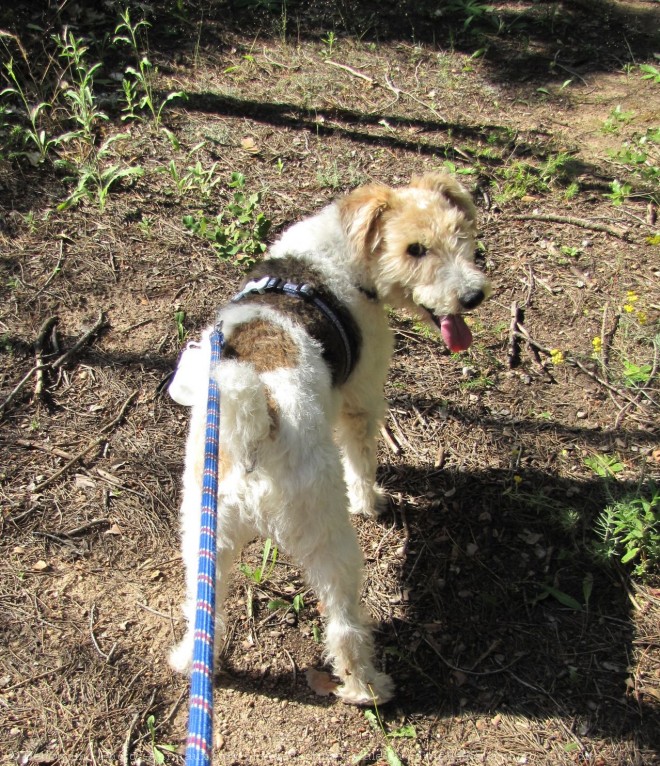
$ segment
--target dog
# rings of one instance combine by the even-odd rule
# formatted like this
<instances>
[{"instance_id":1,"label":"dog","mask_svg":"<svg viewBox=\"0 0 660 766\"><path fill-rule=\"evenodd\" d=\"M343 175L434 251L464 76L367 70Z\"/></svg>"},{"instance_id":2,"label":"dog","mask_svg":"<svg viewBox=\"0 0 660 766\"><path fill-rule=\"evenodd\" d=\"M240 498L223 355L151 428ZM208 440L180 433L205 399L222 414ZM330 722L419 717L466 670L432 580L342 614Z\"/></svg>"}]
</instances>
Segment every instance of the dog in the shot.
<instances>
[{"instance_id":1,"label":"dog","mask_svg":"<svg viewBox=\"0 0 660 766\"><path fill-rule=\"evenodd\" d=\"M374 517L386 506L386 494L376 485L377 436L386 411L383 389L394 343L384 307L406 308L438 330L452 352L467 349L473 337L461 314L478 306L490 294L489 280L475 264L476 210L469 193L449 174L433 173L414 177L406 188L372 184L360 188L289 228L250 273L238 294L218 314L225 340L222 358L214 371L221 393L218 508L216 652L225 626L224 602L232 564L243 546L256 536L270 538L299 565L323 606L325 622L325 654L340 682L335 692L343 702L361 705L387 702L394 694L393 680L376 667L372 629L360 602L364 560L348 513ZM192 662L206 410L210 357L209 327L199 343L184 350L168 391L175 401L192 408L187 442L181 513L182 550L186 571L185 636L169 655L172 668L188 673Z\"/></svg>"}]
</instances>

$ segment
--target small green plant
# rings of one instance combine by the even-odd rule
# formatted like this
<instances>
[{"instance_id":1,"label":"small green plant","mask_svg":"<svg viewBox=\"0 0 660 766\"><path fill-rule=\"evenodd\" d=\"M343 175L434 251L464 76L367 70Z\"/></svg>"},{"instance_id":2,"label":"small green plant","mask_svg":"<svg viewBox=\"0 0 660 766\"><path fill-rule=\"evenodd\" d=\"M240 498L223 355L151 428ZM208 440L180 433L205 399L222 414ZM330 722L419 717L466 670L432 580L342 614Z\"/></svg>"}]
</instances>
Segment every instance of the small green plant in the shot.
<instances>
[{"instance_id":1,"label":"small green plant","mask_svg":"<svg viewBox=\"0 0 660 766\"><path fill-rule=\"evenodd\" d=\"M174 317L177 330L177 336L179 345L182 345L187 335L184 324L185 320L185 312L182 308L177 308Z\"/></svg>"},{"instance_id":2,"label":"small green plant","mask_svg":"<svg viewBox=\"0 0 660 766\"><path fill-rule=\"evenodd\" d=\"M329 188L336 191L340 189L342 185L342 175L336 160L329 165L318 170L316 174L316 178L318 185L322 188Z\"/></svg>"},{"instance_id":3,"label":"small green plant","mask_svg":"<svg viewBox=\"0 0 660 766\"><path fill-rule=\"evenodd\" d=\"M634 112L630 111L624 111L620 105L617 105L610 113L603 125L600 131L606 134L617 133L620 127L627 125L634 119Z\"/></svg>"},{"instance_id":4,"label":"small green plant","mask_svg":"<svg viewBox=\"0 0 660 766\"><path fill-rule=\"evenodd\" d=\"M584 459L584 464L597 474L600 478L610 478L623 471L626 468L616 455L608 455L597 453Z\"/></svg>"},{"instance_id":5,"label":"small green plant","mask_svg":"<svg viewBox=\"0 0 660 766\"><path fill-rule=\"evenodd\" d=\"M271 222L264 213L258 210L261 200L260 193L248 194L245 190L245 177L241 173L233 172L229 186L233 191L232 200L216 219L210 219L201 213L196 216L188 215L183 218L184 226L193 233L210 240L219 257L226 260L235 260L245 266L250 266L266 249L265 240L270 229Z\"/></svg>"},{"instance_id":6,"label":"small green plant","mask_svg":"<svg viewBox=\"0 0 660 766\"><path fill-rule=\"evenodd\" d=\"M648 64L640 64L639 68L642 73L642 79L651 81L656 84L660 84L660 69L652 65Z\"/></svg>"},{"instance_id":7,"label":"small green plant","mask_svg":"<svg viewBox=\"0 0 660 766\"><path fill-rule=\"evenodd\" d=\"M53 104L49 101L39 101L34 104L24 84L22 84L14 59L10 57L8 61L3 64L5 75L10 84L0 92L0 98L7 97L16 99L22 108L27 123L20 126L13 126L10 132L11 136L16 139L21 149L17 154L26 157L32 165L36 165L44 161L49 151L63 141L63 137L51 135L44 126L46 122L45 117L52 110Z\"/></svg>"},{"instance_id":8,"label":"small green plant","mask_svg":"<svg viewBox=\"0 0 660 766\"><path fill-rule=\"evenodd\" d=\"M165 753L174 753L178 750L175 745L156 742L156 738L155 715L149 715L146 721L150 739L152 753L154 764L161 766L165 763Z\"/></svg>"},{"instance_id":9,"label":"small green plant","mask_svg":"<svg viewBox=\"0 0 660 766\"><path fill-rule=\"evenodd\" d=\"M154 82L157 71L143 51L142 32L152 26L144 19L133 24L130 15L130 11L127 7L120 15L122 21L116 26L113 42L126 44L135 56L137 61L137 68L132 66L126 67L125 72L128 77L124 79L123 89L125 103L123 119L133 119L137 117L137 110L147 109L151 116L155 127L160 128L162 112L169 103L178 98L185 98L185 93L181 91L171 92L167 94L160 104L157 103Z\"/></svg>"},{"instance_id":10,"label":"small green plant","mask_svg":"<svg viewBox=\"0 0 660 766\"><path fill-rule=\"evenodd\" d=\"M166 172L174 182L177 188L178 192L182 195L190 191L197 191L205 199L209 198L214 188L221 182L221 178L216 175L217 161L209 168L204 168L198 159L194 166L189 166L182 172L173 158L166 167L159 168L159 172Z\"/></svg>"},{"instance_id":11,"label":"small green plant","mask_svg":"<svg viewBox=\"0 0 660 766\"><path fill-rule=\"evenodd\" d=\"M64 91L64 96L70 107L70 116L78 126L78 130L64 136L68 139L81 137L84 142L91 147L94 143L93 129L100 120L107 121L109 117L97 108L95 95L93 91L94 77L101 67L100 63L89 65L86 60L88 49L82 38L76 38L73 33L69 31L68 35L58 36L54 38L59 50L59 56L67 62L67 68L74 86Z\"/></svg>"},{"instance_id":12,"label":"small green plant","mask_svg":"<svg viewBox=\"0 0 660 766\"><path fill-rule=\"evenodd\" d=\"M629 197L632 191L631 185L627 183L622 184L619 180L615 180L610 183L611 192L604 195L606 197L611 200L612 204L616 207L621 206L627 197Z\"/></svg>"},{"instance_id":13,"label":"small green plant","mask_svg":"<svg viewBox=\"0 0 660 766\"><path fill-rule=\"evenodd\" d=\"M411 724L405 724L394 729L387 730L385 726L375 701L374 702L374 710L365 710L364 713L365 718L371 727L376 731L381 733L385 740L384 756L389 766L404 766L394 746L392 745L391 740L404 738L413 739L417 737L417 733L415 727ZM367 754L366 752L360 760Z\"/></svg>"},{"instance_id":14,"label":"small green plant","mask_svg":"<svg viewBox=\"0 0 660 766\"><path fill-rule=\"evenodd\" d=\"M278 551L277 546L272 546L272 542L269 537L265 542L262 554L262 562L260 567L252 568L247 563L241 563L239 568L242 573L256 585L263 585L272 573L277 561Z\"/></svg>"},{"instance_id":15,"label":"small green plant","mask_svg":"<svg viewBox=\"0 0 660 766\"><path fill-rule=\"evenodd\" d=\"M611 502L598 517L595 527L599 540L596 546L596 554L607 560L618 559L624 564L634 564L633 572L636 576L645 577L660 568L660 490L652 482L636 493Z\"/></svg>"},{"instance_id":16,"label":"small green plant","mask_svg":"<svg viewBox=\"0 0 660 766\"><path fill-rule=\"evenodd\" d=\"M331 57L333 53L337 39L334 31L329 31L326 36L321 39L325 46L324 50L322 51L322 55L327 58Z\"/></svg>"},{"instance_id":17,"label":"small green plant","mask_svg":"<svg viewBox=\"0 0 660 766\"><path fill-rule=\"evenodd\" d=\"M81 165L68 161L62 161L56 164L74 174L66 179L76 181L76 186L66 199L56 207L62 211L78 205L84 198L95 200L101 213L105 209L111 189L119 181L126 178L134 178L141 177L144 173L144 169L139 166L130 166L117 163L106 165L102 162L111 156L113 144L129 137L128 134L117 134L108 138L98 150L94 150L86 161Z\"/></svg>"}]
</instances>

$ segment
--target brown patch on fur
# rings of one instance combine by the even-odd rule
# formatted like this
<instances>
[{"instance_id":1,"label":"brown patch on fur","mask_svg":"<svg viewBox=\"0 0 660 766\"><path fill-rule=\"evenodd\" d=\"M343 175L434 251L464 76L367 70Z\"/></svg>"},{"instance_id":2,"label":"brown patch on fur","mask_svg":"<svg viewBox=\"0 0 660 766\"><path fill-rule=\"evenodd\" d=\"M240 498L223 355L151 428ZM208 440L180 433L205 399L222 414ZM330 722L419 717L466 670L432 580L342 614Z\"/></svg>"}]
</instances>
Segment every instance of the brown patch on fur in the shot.
<instances>
[{"instance_id":1,"label":"brown patch on fur","mask_svg":"<svg viewBox=\"0 0 660 766\"><path fill-rule=\"evenodd\" d=\"M381 215L391 204L393 193L389 187L377 184L371 184L357 189L347 196L339 201L340 217L345 230L357 254L363 257L367 258L376 251L379 243L380 236L379 232Z\"/></svg>"},{"instance_id":2,"label":"brown patch on fur","mask_svg":"<svg viewBox=\"0 0 660 766\"><path fill-rule=\"evenodd\" d=\"M273 307L281 314L291 319L303 327L309 335L321 344L323 351L323 358L331 370L334 384L341 380L345 357L344 346L334 326L320 310L307 301L281 293L267 292L262 295L254 294L245 298L242 303L254 303ZM348 332L353 358L357 363L361 350L361 333L352 315L346 306L331 292L323 285L323 275L307 263L293 256L288 256L283 258L267 259L258 262L247 275L249 279L259 279L265 276L277 277L296 284L307 284L314 288L317 294L341 320Z\"/></svg>"},{"instance_id":3,"label":"brown patch on fur","mask_svg":"<svg viewBox=\"0 0 660 766\"><path fill-rule=\"evenodd\" d=\"M226 359L236 359L251 363L259 374L282 368L291 368L296 366L298 362L298 350L291 336L279 326L262 319L256 319L240 324L233 328L231 334L227 340L223 354Z\"/></svg>"},{"instance_id":4,"label":"brown patch on fur","mask_svg":"<svg viewBox=\"0 0 660 766\"><path fill-rule=\"evenodd\" d=\"M410 186L414 188L418 188L436 192L444 196L454 205L463 211L469 221L473 222L476 220L477 212L471 196L465 188L450 175L443 173L430 173L420 176L414 176L411 180Z\"/></svg>"}]
</instances>

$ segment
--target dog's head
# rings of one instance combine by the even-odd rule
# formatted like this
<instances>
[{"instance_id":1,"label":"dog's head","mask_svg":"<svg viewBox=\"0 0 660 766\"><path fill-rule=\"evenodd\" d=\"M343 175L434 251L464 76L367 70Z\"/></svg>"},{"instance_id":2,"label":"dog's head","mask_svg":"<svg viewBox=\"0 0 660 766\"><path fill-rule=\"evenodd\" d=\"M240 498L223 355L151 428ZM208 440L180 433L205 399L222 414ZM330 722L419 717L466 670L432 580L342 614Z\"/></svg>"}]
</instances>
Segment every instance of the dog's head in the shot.
<instances>
[{"instance_id":1,"label":"dog's head","mask_svg":"<svg viewBox=\"0 0 660 766\"><path fill-rule=\"evenodd\" d=\"M396 307L410 309L440 331L448 347L453 351L465 350L473 340L470 331L461 315L479 305L490 293L490 286L486 277L475 264L476 210L469 193L451 176L439 172L413 177L409 187L391 188L380 185L371 185L359 188L340 202L340 215L360 271L382 300Z\"/></svg>"}]
</instances>

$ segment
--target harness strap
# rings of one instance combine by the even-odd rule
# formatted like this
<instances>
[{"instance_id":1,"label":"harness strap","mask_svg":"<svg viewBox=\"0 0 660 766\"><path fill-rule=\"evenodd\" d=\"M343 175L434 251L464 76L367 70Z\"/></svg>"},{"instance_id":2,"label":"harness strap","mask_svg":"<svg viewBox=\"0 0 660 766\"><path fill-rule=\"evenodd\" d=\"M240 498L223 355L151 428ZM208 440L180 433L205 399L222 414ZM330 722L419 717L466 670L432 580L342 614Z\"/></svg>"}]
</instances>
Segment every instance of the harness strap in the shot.
<instances>
[{"instance_id":1,"label":"harness strap","mask_svg":"<svg viewBox=\"0 0 660 766\"><path fill-rule=\"evenodd\" d=\"M344 383L351 373L356 362L354 350L346 326L336 311L322 298L314 287L307 283L295 283L276 277L267 276L258 279L248 281L244 288L232 298L231 302L236 303L251 295L257 294L262 295L269 293L283 294L304 300L319 310L330 323L340 339L344 350L343 367L339 376L339 383Z\"/></svg>"}]
</instances>

